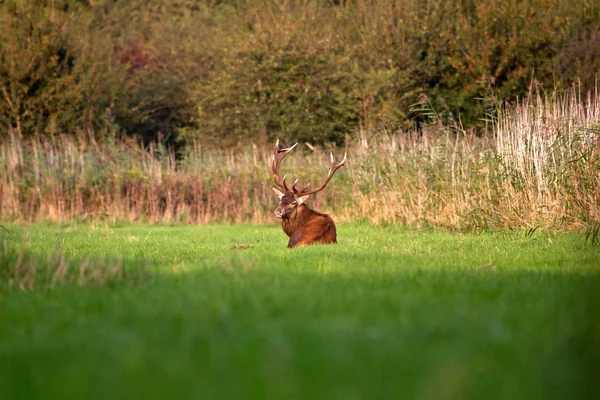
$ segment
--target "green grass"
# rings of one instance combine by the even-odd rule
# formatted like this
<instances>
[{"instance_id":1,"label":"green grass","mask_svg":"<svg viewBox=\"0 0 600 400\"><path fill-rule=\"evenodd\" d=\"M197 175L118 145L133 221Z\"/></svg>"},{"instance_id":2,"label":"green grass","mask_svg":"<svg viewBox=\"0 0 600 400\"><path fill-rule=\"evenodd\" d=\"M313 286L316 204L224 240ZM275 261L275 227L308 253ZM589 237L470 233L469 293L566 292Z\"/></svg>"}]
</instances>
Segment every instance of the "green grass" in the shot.
<instances>
[{"instance_id":1,"label":"green grass","mask_svg":"<svg viewBox=\"0 0 600 400\"><path fill-rule=\"evenodd\" d=\"M394 227L380 228L357 224L339 226L340 244L287 250L287 239L278 227L250 226L51 226L5 227L0 271L0 388L3 399L203 398L302 398L371 399L390 398L449 399L586 398L598 389L600 341L600 247L587 245L583 234L511 233L455 234L431 231L409 231ZM122 271L106 280L76 279L83 263L95 271L118 265ZM14 266L37 267L36 286L18 285L25 273ZM60 279L53 279L60 265L66 265Z\"/></svg>"}]
</instances>

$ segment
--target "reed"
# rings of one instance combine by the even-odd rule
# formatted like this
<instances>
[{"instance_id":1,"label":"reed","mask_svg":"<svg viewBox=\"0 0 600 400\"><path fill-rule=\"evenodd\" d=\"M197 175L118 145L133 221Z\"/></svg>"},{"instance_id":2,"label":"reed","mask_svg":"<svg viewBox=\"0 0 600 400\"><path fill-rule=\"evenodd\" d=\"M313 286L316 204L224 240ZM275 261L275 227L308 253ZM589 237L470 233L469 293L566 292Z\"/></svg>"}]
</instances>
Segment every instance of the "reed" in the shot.
<instances>
[{"instance_id":1,"label":"reed","mask_svg":"<svg viewBox=\"0 0 600 400\"><path fill-rule=\"evenodd\" d=\"M462 129L459 124L448 125L433 113L430 122L416 131L358 131L348 139L345 149L321 148L305 143L285 163L282 173L299 178L301 183L320 181L328 169L328 151L348 152L348 161L325 191L309 201L317 208L333 215L340 221L363 220L378 224L399 224L473 230L489 228L538 228L580 229L600 225L600 102L597 92L582 94L575 87L569 91L548 95L537 91L514 104L500 104L490 121L487 134L479 137ZM84 135L44 137L24 139L13 133L0 143L0 220L18 222L49 221L137 221L151 223L274 223L273 211L277 202L270 188L272 180L269 166L274 144L264 141L224 149L206 146L198 141L189 143L180 159L159 144L144 149L134 142L109 133L102 141Z\"/></svg>"},{"instance_id":2,"label":"reed","mask_svg":"<svg viewBox=\"0 0 600 400\"><path fill-rule=\"evenodd\" d=\"M348 210L354 218L363 215L378 223L398 222L410 225L430 225L464 229L501 228L531 228L543 227L580 228L597 225L600 220L600 143L598 134L600 129L600 104L597 93L587 93L584 97L574 88L568 92L546 96L538 91L512 105L502 104L490 122L490 134L483 138L468 134L456 126L444 126L433 112L432 124L417 132L389 135L372 140L361 138L359 147L363 161L353 172L354 184L361 189L358 203L362 206Z\"/></svg>"}]
</instances>

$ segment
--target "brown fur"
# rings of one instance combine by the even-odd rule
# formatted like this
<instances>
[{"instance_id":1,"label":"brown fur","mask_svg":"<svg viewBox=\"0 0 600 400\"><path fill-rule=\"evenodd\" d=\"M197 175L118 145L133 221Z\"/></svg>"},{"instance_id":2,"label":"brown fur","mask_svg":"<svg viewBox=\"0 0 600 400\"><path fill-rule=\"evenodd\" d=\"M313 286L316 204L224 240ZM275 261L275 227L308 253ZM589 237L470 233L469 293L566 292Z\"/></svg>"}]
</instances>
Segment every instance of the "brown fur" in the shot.
<instances>
[{"instance_id":1,"label":"brown fur","mask_svg":"<svg viewBox=\"0 0 600 400\"><path fill-rule=\"evenodd\" d=\"M296 189L297 178L290 190L285 182L285 176L281 179L280 170L280 164L283 159L298 143L288 148L281 148L278 140L275 147L275 152L272 159L272 169L275 187L271 187L280 200L274 215L282 219L282 228L289 238L288 248L297 247L318 243L326 244L337 242L336 227L332 217L313 210L304 203L310 196L324 189L336 171L343 166L346 160L346 154L341 162L336 164L331 152L331 163L327 177L320 185L312 189L307 185L302 189Z\"/></svg>"},{"instance_id":2,"label":"brown fur","mask_svg":"<svg viewBox=\"0 0 600 400\"><path fill-rule=\"evenodd\" d=\"M290 239L288 243L288 248L299 247L316 243L320 243L324 244L337 242L335 223L331 217L313 210L302 203L293 210L290 215L282 217L282 228Z\"/></svg>"}]
</instances>

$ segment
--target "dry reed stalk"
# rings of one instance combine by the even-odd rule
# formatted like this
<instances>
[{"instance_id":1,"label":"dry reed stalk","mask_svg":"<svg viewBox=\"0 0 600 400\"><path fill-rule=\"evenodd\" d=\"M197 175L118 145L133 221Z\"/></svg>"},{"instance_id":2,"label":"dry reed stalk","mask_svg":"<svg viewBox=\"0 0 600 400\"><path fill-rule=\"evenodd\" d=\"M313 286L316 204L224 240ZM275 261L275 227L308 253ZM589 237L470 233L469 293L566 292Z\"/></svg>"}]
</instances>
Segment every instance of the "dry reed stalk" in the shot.
<instances>
[{"instance_id":1,"label":"dry reed stalk","mask_svg":"<svg viewBox=\"0 0 600 400\"><path fill-rule=\"evenodd\" d=\"M574 89L551 100L537 93L504 113L497 126L497 152L502 157L504 171L513 178L506 181L505 187L514 203L513 207L518 207L534 221L552 219L552 223L558 224L564 218L573 219L572 211L576 211L581 214L577 223L581 223L587 220L598 221L600 217L599 211L600 197L599 143L598 136L600 125L600 102L596 94L589 93L584 97Z\"/></svg>"},{"instance_id":2,"label":"dry reed stalk","mask_svg":"<svg viewBox=\"0 0 600 400\"><path fill-rule=\"evenodd\" d=\"M310 201L316 208L332 214L340 221L367 220L378 224L399 223L414 226L428 225L458 229L479 229L487 227L547 227L576 228L600 221L600 163L599 159L600 101L596 93L582 95L574 90L548 98L538 93L500 111L490 134L482 138L435 122L417 132L358 132L346 147L349 159L333 185ZM275 223L272 211L277 203L270 189L272 182L269 166L273 145L265 143L223 150L205 147L195 141L188 147L182 160L176 161L174 154L155 144L144 150L131 141L108 138L101 142L82 137L41 138L26 141L10 134L0 145L0 219L13 221L68 220L96 221L105 219L162 223ZM282 172L303 182L318 182L327 171L327 149L306 146L287 160Z\"/></svg>"}]
</instances>

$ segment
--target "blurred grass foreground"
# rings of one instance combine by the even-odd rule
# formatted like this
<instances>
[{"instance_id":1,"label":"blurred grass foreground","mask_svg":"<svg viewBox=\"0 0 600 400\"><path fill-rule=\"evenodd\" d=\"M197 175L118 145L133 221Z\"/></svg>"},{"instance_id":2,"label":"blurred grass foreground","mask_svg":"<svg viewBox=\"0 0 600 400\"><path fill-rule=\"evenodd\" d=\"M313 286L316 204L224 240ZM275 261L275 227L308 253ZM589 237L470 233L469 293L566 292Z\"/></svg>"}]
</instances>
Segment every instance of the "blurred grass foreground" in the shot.
<instances>
[{"instance_id":1,"label":"blurred grass foreground","mask_svg":"<svg viewBox=\"0 0 600 400\"><path fill-rule=\"evenodd\" d=\"M159 226L94 224L30 225L24 228L9 224L0 234L0 385L4 399L101 399L230 398L234 399L293 398L410 399L588 399L598 392L600 305L598 300L600 247L585 245L579 233L517 232L451 233L425 229L417 232L396 226L382 228L360 223L339 225L340 242L334 246L314 246L290 250L279 227L245 225Z\"/></svg>"}]
</instances>

